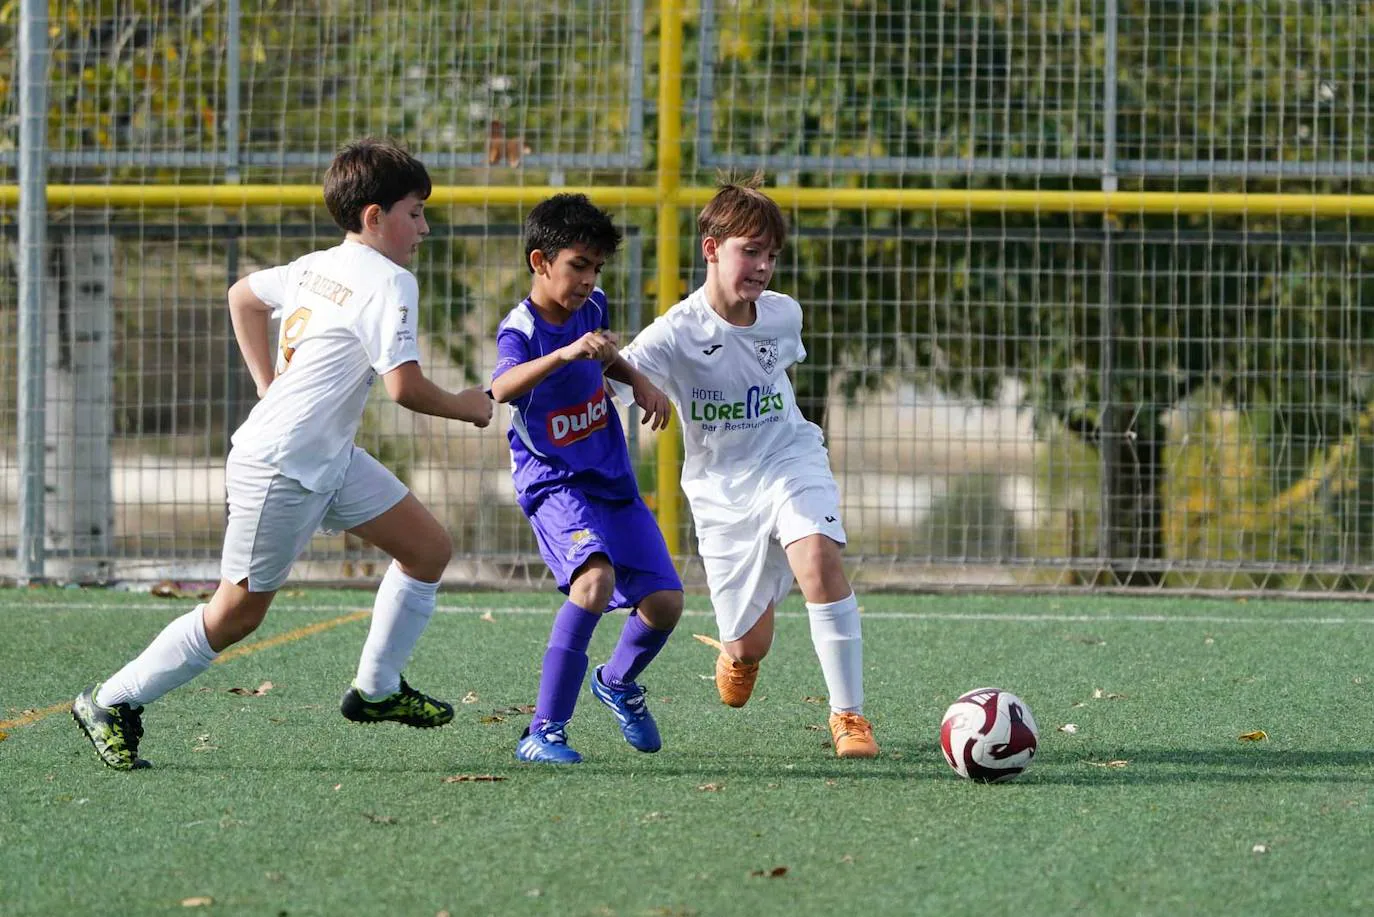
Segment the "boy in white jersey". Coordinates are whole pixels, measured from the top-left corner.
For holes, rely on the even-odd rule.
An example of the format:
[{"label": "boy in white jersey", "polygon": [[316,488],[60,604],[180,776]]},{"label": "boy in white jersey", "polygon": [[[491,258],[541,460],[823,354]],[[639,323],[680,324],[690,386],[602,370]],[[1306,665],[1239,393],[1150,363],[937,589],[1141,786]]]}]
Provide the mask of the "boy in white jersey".
[{"label": "boy in white jersey", "polygon": [[788,230],[780,208],[751,184],[724,184],[697,220],[708,274],[704,285],[641,332],[622,355],[674,401],[684,429],[685,453],[681,484],[691,508],[720,635],[715,681],[723,704],[741,708],[752,694],[760,663],[773,641],[775,605],[789,592],[795,576],[806,599],[814,647],[821,663],[832,711],[829,723],[837,756],[867,758],[878,754],[870,723],[863,717],[862,644],[858,604],[842,567],[841,550],[847,538],[840,522],[838,494],[820,429],[800,415],[787,370],[806,356],[801,337],[802,311],[795,299],[766,289]]},{"label": "boy in white jersey", "polygon": [[[318,528],[349,531],[394,558],[381,582],[356,677],[341,704],[342,715],[356,722],[394,721],[421,728],[445,725],[453,716],[452,706],[410,688],[400,673],[434,611],[436,590],[453,548],[447,531],[388,469],[353,443],[372,383],[380,375],[391,399],[415,412],[488,426],[493,403],[480,387],[453,394],[429,381],[420,369],[417,345],[418,285],[408,266],[429,230],[423,211],[432,186],[425,167],[398,146],[368,138],[343,148],[331,164],[324,181],[324,201],[346,237],[340,245],[246,277],[230,287],[228,301],[236,338],[261,399],[234,435],[226,467],[228,518],[222,555],[222,579],[212,599],[170,623],[135,660],[75,698],[73,715],[106,765],[123,771],[149,766],[138,754],[142,707],[205,671],[220,652],[256,630],[295,561]],[[275,312],[282,319],[275,349],[269,335],[269,319]]]}]

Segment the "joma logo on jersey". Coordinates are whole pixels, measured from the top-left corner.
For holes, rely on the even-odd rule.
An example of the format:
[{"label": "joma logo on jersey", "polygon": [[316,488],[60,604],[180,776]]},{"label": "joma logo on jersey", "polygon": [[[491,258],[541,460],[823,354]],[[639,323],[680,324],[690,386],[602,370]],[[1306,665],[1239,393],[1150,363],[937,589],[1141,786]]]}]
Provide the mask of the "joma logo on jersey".
[{"label": "joma logo on jersey", "polygon": [[783,394],[773,391],[773,385],[766,386],[752,386],[748,389],[744,400],[731,402],[692,399],[690,417],[691,421],[706,422],[753,419],[769,414],[782,411],[784,407]]},{"label": "joma logo on jersey", "polygon": [[587,402],[557,410],[550,413],[547,420],[547,429],[550,440],[555,446],[563,447],[586,438],[598,430],[605,428],[608,423],[608,407],[603,388],[599,388]]}]

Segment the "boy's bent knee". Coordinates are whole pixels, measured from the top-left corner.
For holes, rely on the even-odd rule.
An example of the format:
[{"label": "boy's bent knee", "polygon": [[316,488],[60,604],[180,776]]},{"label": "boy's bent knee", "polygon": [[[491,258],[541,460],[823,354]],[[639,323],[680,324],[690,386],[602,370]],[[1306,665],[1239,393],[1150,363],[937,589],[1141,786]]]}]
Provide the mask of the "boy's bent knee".
[{"label": "boy's bent knee", "polygon": [[684,607],[683,593],[678,590],[660,590],[645,597],[638,606],[637,610],[640,617],[651,627],[660,631],[673,629],[680,620]]},{"label": "boy's bent knee", "polygon": [[844,571],[840,545],[826,536],[818,534],[802,539],[787,546],[786,553],[800,589],[808,602],[832,602],[845,598],[852,590]]},{"label": "boy's bent knee", "polygon": [[429,583],[439,582],[452,557],[453,549],[452,539],[445,530],[439,535],[427,538],[423,545],[416,545],[412,551],[407,551],[404,557],[396,558],[397,563],[406,574],[414,579]]},{"label": "boy's bent knee", "polygon": [[607,557],[602,554],[594,554],[574,573],[569,589],[569,598],[575,603],[586,610],[598,613],[604,612],[613,594],[616,580],[614,571]]},{"label": "boy's bent knee", "polygon": [[207,640],[213,650],[218,653],[229,646],[242,640],[255,631],[265,618],[275,592],[247,592],[246,581],[242,584],[222,583],[220,588],[205,607],[203,619]]}]

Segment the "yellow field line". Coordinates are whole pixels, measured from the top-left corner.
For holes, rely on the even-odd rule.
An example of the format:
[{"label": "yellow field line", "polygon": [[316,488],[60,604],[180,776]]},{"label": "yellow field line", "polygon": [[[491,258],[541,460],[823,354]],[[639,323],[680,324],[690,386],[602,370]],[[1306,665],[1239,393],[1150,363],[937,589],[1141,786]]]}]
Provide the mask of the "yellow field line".
[{"label": "yellow field line", "polygon": [[[273,637],[230,648],[216,658],[215,663],[219,664],[317,634],[341,625],[361,620],[370,616],[371,611],[355,611],[344,615],[282,633]],[[29,711],[11,720],[0,721],[0,734],[8,730],[31,725],[51,715],[71,710],[71,701]]]},{"label": "yellow field line", "polygon": [[216,658],[215,663],[220,664],[242,656],[248,655],[286,643],[292,642],[333,628],[345,624],[364,619],[370,616],[371,611],[355,611],[336,618],[330,619],[280,634],[276,636],[244,645],[233,647],[224,651]]}]

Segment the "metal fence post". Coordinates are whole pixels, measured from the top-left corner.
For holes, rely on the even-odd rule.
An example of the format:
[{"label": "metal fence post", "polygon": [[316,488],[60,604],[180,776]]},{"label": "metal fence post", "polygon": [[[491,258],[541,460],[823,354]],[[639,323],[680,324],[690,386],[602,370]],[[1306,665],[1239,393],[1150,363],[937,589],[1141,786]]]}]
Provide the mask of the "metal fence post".
[{"label": "metal fence post", "polygon": [[45,467],[44,440],[45,372],[44,303],[47,210],[46,199],[48,19],[48,0],[21,0],[19,45],[20,57],[20,95],[18,315],[18,402],[17,409],[20,525],[17,561],[20,582],[40,581],[44,575],[44,531]]},{"label": "metal fence post", "polygon": [[[1101,326],[1099,331],[1101,358],[1099,370],[1100,406],[1098,431],[1100,472],[1098,551],[1101,566],[1112,570],[1117,560],[1118,507],[1115,498],[1119,490],[1118,437],[1116,412],[1113,397],[1115,386],[1114,329],[1116,288],[1114,274],[1114,258],[1113,213],[1105,212],[1101,216],[1103,235],[1101,245]],[[1101,185],[1103,192],[1115,192],[1119,186],[1115,167],[1116,145],[1118,0],[1104,0],[1105,54],[1103,77],[1103,163]]]}]

